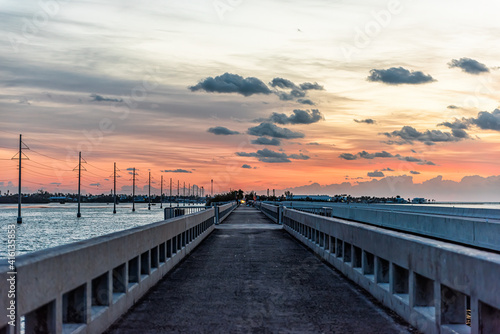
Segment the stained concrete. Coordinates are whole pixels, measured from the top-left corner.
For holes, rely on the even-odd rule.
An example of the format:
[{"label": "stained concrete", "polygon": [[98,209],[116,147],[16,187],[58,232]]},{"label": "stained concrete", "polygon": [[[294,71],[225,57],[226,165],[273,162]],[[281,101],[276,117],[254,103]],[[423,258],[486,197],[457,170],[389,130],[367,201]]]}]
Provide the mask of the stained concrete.
[{"label": "stained concrete", "polygon": [[[125,315],[110,328],[109,333],[333,333],[406,333],[410,330],[406,325],[400,324],[379,307],[373,304],[367,297],[344,278],[326,265],[283,230],[271,230],[265,227],[270,221],[254,208],[240,207],[221,226],[248,224],[251,228],[217,229],[179,266],[170,273]],[[264,229],[256,228],[260,223]]]}]

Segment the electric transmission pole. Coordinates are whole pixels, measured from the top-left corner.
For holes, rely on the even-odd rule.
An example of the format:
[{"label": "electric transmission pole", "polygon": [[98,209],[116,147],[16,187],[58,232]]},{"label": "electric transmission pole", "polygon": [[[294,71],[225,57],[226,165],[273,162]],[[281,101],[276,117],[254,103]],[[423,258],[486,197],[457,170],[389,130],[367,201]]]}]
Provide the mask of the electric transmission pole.
[{"label": "electric transmission pole", "polygon": [[161,195],[160,208],[162,208],[163,200],[163,175],[161,175]]},{"label": "electric transmission pole", "polygon": [[183,196],[185,201],[185,196],[186,196],[185,192],[186,188],[185,187],[185,181],[183,184]]},{"label": "electric transmission pole", "polygon": [[[81,156],[81,150],[79,153],[78,176],[78,206],[77,217],[80,218],[81,216],[81,210],[80,212],[81,206],[81,177],[82,167],[82,163],[86,163],[86,162]],[[87,171],[86,170],[83,166],[83,171]],[[76,170],[76,166],[75,168],[72,170]]]},{"label": "electric transmission pole", "polygon": [[179,184],[180,184],[178,179],[177,195],[177,206],[179,206]]},{"label": "electric transmission pole", "polygon": [[151,172],[149,172],[149,185],[148,190],[149,188],[148,193],[148,210],[151,210]]},{"label": "electric transmission pole", "polygon": [[170,178],[170,191],[169,202],[171,208],[172,206],[172,178]]},{"label": "electric transmission pole", "polygon": [[135,212],[135,175],[136,177],[135,166],[133,169],[133,187],[132,202],[133,204],[132,211]]},{"label": "electric transmission pole", "polygon": [[[29,150],[29,147],[22,142],[22,134],[20,134],[19,137],[19,152],[11,159],[13,160],[18,159],[19,169],[18,191],[18,212],[17,223],[20,224],[22,223],[21,209],[22,201],[22,196],[21,192],[22,184],[22,159],[26,159],[29,160],[29,159],[22,151],[23,148]],[[18,155],[17,159],[16,155]]]},{"label": "electric transmission pole", "polygon": [[113,175],[114,179],[114,194],[113,198],[114,204],[113,214],[116,214],[116,162],[114,162],[114,171]]},{"label": "electric transmission pole", "polygon": [[211,179],[211,197],[213,197],[213,179]]}]

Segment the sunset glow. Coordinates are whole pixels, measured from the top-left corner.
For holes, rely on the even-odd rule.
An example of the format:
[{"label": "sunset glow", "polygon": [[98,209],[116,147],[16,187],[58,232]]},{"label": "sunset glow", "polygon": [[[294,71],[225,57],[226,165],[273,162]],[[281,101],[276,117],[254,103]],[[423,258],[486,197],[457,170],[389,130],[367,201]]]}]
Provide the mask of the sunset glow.
[{"label": "sunset glow", "polygon": [[4,1],[0,13],[0,119],[0,191],[17,192],[18,162],[10,159],[17,154],[20,133],[29,149],[24,152],[31,160],[23,160],[23,192],[42,190],[76,193],[78,152],[86,159],[82,188],[87,193],[108,193],[112,188],[113,162],[120,168],[118,187],[123,194],[132,192],[131,168],[137,168],[139,192],[145,191],[151,170],[155,193],[159,193],[162,174],[166,194],[172,177],[176,194],[177,182],[204,187],[207,195],[213,178],[215,193],[237,188],[264,194],[268,188],[300,194],[347,194],[436,198],[445,201],[500,201],[500,102],[500,50],[497,45],[500,34],[497,15],[500,3],[495,1],[350,1],[227,1],[223,0],[149,1],[147,6],[131,1]]}]

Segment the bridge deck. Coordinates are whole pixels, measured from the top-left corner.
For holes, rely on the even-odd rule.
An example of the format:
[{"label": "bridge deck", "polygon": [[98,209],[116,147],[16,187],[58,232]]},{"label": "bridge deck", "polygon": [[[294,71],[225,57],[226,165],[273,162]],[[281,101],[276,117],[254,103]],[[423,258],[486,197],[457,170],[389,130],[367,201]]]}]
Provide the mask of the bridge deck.
[{"label": "bridge deck", "polygon": [[170,273],[125,315],[112,326],[108,333],[191,333],[196,332],[233,333],[237,332],[274,333],[407,333],[410,329],[370,301],[367,297],[344,278],[332,270],[277,225],[271,225],[269,220],[260,212],[252,208],[240,207],[222,224],[180,265]]}]

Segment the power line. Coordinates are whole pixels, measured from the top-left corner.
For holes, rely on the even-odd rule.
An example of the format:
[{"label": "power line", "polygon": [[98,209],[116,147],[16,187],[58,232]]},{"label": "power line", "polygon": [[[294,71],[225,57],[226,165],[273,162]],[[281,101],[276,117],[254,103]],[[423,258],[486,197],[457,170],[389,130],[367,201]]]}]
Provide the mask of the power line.
[{"label": "power line", "polygon": [[67,162],[67,160],[59,159],[60,158],[55,158],[39,152],[35,150],[31,149],[29,150],[31,151],[42,156],[46,157],[50,159],[56,160],[64,162]]},{"label": "power line", "polygon": [[113,171],[103,169],[93,165],[87,162],[87,166],[88,165],[100,170],[111,173]]}]

